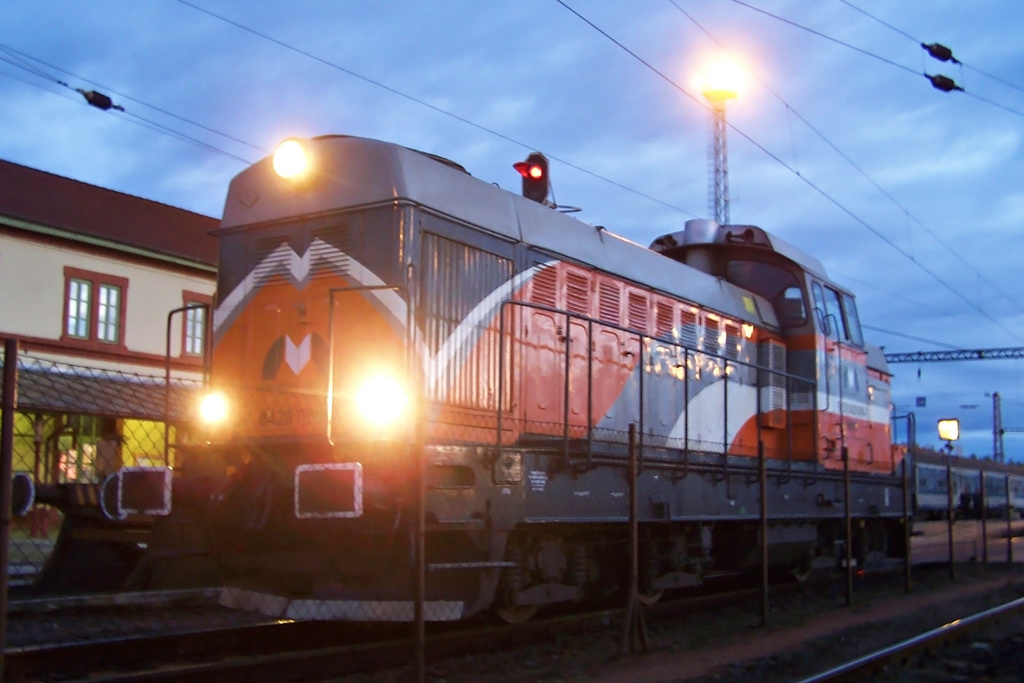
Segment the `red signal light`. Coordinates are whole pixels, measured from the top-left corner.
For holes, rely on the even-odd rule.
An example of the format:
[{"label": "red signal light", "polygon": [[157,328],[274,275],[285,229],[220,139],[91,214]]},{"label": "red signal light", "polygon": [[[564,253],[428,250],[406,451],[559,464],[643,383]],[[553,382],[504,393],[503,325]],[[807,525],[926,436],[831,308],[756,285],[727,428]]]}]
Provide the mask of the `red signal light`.
[{"label": "red signal light", "polygon": [[522,193],[524,197],[543,204],[546,200],[549,190],[547,174],[548,166],[548,160],[544,155],[538,152],[529,154],[525,161],[515,162],[512,167],[523,177]]},{"label": "red signal light", "polygon": [[514,168],[525,178],[530,178],[536,180],[543,178],[544,174],[544,169],[538,164],[522,161],[514,163]]}]

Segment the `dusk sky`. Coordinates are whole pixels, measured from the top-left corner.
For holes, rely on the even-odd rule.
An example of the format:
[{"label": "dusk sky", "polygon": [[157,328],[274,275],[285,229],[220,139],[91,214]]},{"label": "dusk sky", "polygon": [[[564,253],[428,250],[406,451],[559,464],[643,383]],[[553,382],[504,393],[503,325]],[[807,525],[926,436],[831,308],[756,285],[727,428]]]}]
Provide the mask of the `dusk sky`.
[{"label": "dusk sky", "polygon": [[[1020,295],[1024,250],[1024,4],[1018,0],[885,2],[878,0],[643,0],[628,3],[585,0],[327,2],[323,0],[248,2],[240,0],[9,0],[0,14],[0,159],[219,217],[230,179],[286,137],[337,133],[383,139],[454,159],[476,177],[518,192],[519,178],[511,164],[537,149],[549,156],[555,201],[583,208],[576,216],[645,245],[694,217],[708,218],[709,111],[694,81],[711,57],[729,53],[746,69],[748,83],[727,108],[732,223],[757,224],[819,259],[837,282],[855,292],[868,339],[890,351],[1024,347],[1024,301]],[[1005,428],[1024,428],[1024,360],[892,365],[895,408],[916,411],[919,443],[937,447],[936,419],[960,417],[963,453],[992,453],[992,391],[1001,393]],[[76,89],[102,91],[125,111],[90,107]],[[960,63],[935,61],[920,47],[920,42],[947,45]],[[1024,462],[1024,434],[1008,433],[1007,458]],[[924,75],[947,75],[964,91],[940,92]]]}]

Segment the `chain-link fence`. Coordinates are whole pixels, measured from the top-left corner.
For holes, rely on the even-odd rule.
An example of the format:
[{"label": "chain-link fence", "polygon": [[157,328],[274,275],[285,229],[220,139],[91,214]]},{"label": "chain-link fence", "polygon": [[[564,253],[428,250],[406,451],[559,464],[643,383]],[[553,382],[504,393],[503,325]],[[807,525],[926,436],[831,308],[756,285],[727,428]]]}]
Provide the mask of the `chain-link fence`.
[{"label": "chain-link fence", "polygon": [[[910,512],[915,475],[882,462],[875,476],[851,471],[842,452],[826,467],[786,437],[801,429],[799,412],[817,408],[810,383],[788,373],[771,358],[703,352],[679,343],[618,330],[616,367],[575,350],[594,348],[601,331],[591,322],[566,320],[560,346],[542,352],[508,349],[489,361],[502,379],[496,392],[465,393],[473,400],[433,400],[415,420],[417,431],[358,430],[350,409],[326,408],[310,395],[251,391],[227,396],[235,414],[227,431],[199,432],[192,416],[203,382],[74,366],[26,353],[16,361],[18,401],[8,438],[14,482],[7,573],[19,600],[10,610],[9,644],[31,645],[52,637],[54,620],[31,607],[31,596],[92,596],[80,604],[149,604],[192,601],[254,618],[412,622],[424,657],[423,623],[455,620],[490,611],[509,622],[521,622],[550,605],[588,602],[628,606],[622,647],[642,645],[642,606],[720,573],[761,572],[766,616],[769,566],[801,576],[828,566],[848,574],[900,550],[899,525]],[[97,612],[96,631],[110,637],[134,631]],[[524,355],[549,374],[532,377],[504,364]],[[750,431],[744,437],[727,415],[743,404]],[[608,405],[604,374],[619,369],[615,403]],[[886,515],[857,500],[879,500],[879,487],[886,487]],[[205,627],[167,614],[164,629]],[[686,415],[699,392],[706,392],[700,416]],[[202,622],[215,625],[224,614],[210,612]],[[89,616],[75,617],[86,639]],[[816,426],[801,425],[817,441]]]},{"label": "chain-link fence", "polygon": [[[180,448],[189,442],[194,400],[203,382],[179,373],[146,374],[68,364],[39,354],[16,353],[0,356],[0,364],[12,379],[12,404],[3,406],[11,428],[4,436],[12,474],[10,506],[14,515],[8,530],[7,576],[12,598],[8,612],[7,644],[18,646],[53,644],[56,620],[47,617],[40,623],[39,601],[50,600],[48,614],[56,604],[79,605],[74,600],[93,595],[90,605],[112,607],[131,585],[131,580],[145,554],[154,523],[171,510],[172,476]],[[127,636],[137,627],[95,622],[96,633]]]}]

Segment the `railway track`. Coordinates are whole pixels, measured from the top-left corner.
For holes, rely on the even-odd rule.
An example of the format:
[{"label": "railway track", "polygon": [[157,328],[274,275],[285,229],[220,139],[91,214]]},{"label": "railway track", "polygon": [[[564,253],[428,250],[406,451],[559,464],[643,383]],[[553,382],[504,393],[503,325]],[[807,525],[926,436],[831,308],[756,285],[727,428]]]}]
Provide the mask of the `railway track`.
[{"label": "railway track", "polygon": [[[799,683],[831,683],[839,681],[878,680],[883,676],[890,680],[907,680],[911,672],[920,672],[923,676],[936,675],[930,680],[943,680],[940,671],[951,669],[945,663],[950,660],[950,655],[958,661],[971,658],[962,656],[956,649],[962,650],[964,642],[994,625],[1014,618],[1019,622],[1024,615],[1024,598],[1018,598],[989,609],[953,620],[941,626],[860,657],[807,678],[802,679]],[[977,663],[984,668],[979,672],[1000,676],[1004,674],[1020,674],[1021,658],[1018,645],[1009,652],[1005,662],[993,661],[991,644],[977,641],[968,645],[976,649],[977,659],[988,660]]]},{"label": "railway track", "polygon": [[[113,600],[63,599],[24,601],[16,607],[23,629],[28,611],[41,621],[37,631],[48,629],[61,634],[59,640],[46,645],[9,647],[5,653],[7,680],[33,680],[59,675],[63,679],[88,678],[89,682],[138,680],[169,681],[207,677],[220,681],[282,681],[300,675],[305,679],[364,671],[413,661],[411,625],[399,624],[357,624],[341,622],[278,622],[209,605],[200,591],[160,596],[146,595],[141,617],[137,609],[127,610],[131,596],[117,596],[118,612],[98,617],[97,609],[109,609]],[[542,641],[554,634],[613,630],[621,621],[621,608],[608,608],[577,614],[559,614],[517,625],[494,625],[478,620],[456,625],[432,624],[426,649],[432,659],[444,659],[493,649],[497,642],[503,650]],[[718,592],[665,601],[646,608],[651,620],[710,606],[755,601],[760,589],[724,586]],[[105,623],[98,638],[95,628],[90,639],[79,633],[78,623]],[[163,607],[147,618],[144,613],[155,607]]]},{"label": "railway track", "polygon": [[[11,649],[6,654],[8,680],[28,680],[60,675],[63,680],[85,678],[92,682],[140,680],[155,681],[191,680],[254,681],[314,680],[399,666],[414,661],[411,626],[407,625],[375,625],[368,631],[365,625],[338,623],[304,622],[279,623],[263,621],[172,633],[137,633],[130,637],[112,637],[41,647]],[[595,610],[582,614],[553,615],[548,618],[514,626],[495,626],[477,622],[430,629],[426,650],[432,663],[461,657],[561,643],[570,635],[586,641],[601,640],[616,643],[623,613],[616,608]],[[716,593],[667,600],[645,608],[648,623],[655,634],[671,623],[699,631],[702,621],[725,618],[735,620],[735,628],[752,628],[757,620],[750,606],[758,604],[759,589],[722,585]],[[822,599],[827,609],[836,607],[842,594],[841,579],[830,578],[807,583],[772,586],[772,602],[796,605]],[[888,583],[890,591],[900,591],[900,568],[861,577],[862,588],[869,583]],[[166,610],[155,613],[165,619]]]}]

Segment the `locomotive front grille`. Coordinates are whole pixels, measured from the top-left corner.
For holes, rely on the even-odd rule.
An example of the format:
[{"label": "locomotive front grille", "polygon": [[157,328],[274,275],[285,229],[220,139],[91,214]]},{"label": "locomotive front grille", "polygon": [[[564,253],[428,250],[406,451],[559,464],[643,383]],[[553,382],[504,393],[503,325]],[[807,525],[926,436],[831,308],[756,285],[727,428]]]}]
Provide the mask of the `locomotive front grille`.
[{"label": "locomotive front grille", "polygon": [[328,464],[304,464],[296,467],[294,481],[294,506],[295,516],[301,519],[322,518],[354,518],[361,517],[363,513],[363,475],[361,463],[330,463]]}]

